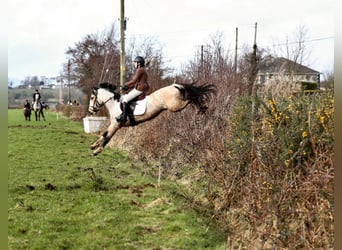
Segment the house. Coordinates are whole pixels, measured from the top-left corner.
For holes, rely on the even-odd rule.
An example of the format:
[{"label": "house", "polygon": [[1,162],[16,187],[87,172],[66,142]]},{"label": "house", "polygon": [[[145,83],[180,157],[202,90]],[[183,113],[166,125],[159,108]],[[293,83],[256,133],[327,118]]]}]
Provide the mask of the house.
[{"label": "house", "polygon": [[270,83],[278,81],[282,81],[294,83],[298,85],[298,89],[307,90],[319,89],[320,85],[320,75],[321,73],[317,71],[305,66],[285,58],[281,57],[277,57],[267,56],[259,65],[259,69],[256,80],[256,83],[261,86],[270,84]]}]

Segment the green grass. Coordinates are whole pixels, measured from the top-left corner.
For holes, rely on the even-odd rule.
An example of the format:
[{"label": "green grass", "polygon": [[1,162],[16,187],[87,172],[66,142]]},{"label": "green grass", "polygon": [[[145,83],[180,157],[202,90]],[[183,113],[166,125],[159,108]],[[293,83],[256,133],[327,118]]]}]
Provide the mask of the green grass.
[{"label": "green grass", "polygon": [[8,110],[8,165],[9,169],[8,194],[8,241],[9,249],[155,249],[224,249],[225,241],[217,228],[210,224],[210,220],[198,214],[187,205],[186,201],[175,195],[181,188],[174,183],[165,181],[158,187],[154,178],[142,174],[141,168],[148,167],[141,164],[130,162],[126,153],[109,147],[96,157],[91,156],[89,145],[95,140],[96,136],[84,133],[82,124],[57,115],[50,111],[46,113],[47,121],[25,121],[22,110]]}]

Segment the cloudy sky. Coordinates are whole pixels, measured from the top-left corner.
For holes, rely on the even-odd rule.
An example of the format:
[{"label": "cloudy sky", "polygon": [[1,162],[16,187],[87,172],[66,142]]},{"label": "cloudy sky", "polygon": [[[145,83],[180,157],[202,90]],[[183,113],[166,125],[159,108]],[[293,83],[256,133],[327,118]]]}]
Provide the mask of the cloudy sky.
[{"label": "cloudy sky", "polygon": [[[235,29],[239,28],[239,48],[246,44],[252,46],[254,35],[254,26],[257,21],[257,43],[260,48],[272,49],[274,45],[284,44],[287,38],[291,42],[297,42],[295,38],[299,27],[304,27],[306,31],[306,45],[309,56],[306,62],[307,66],[324,73],[333,71],[334,61],[334,0],[289,0],[285,1],[273,0],[177,0],[170,1],[149,0],[125,0],[125,16],[129,19],[126,34],[127,39],[147,37],[153,37],[162,45],[164,58],[176,68],[192,58],[201,45],[209,43],[212,36],[219,32],[223,34],[223,40],[226,49],[235,49]],[[120,6],[120,0],[10,0],[8,6],[8,77],[17,80],[22,80],[28,76],[58,76],[66,59],[65,52],[67,48],[82,40],[85,35],[102,32],[116,21],[119,28]]]}]

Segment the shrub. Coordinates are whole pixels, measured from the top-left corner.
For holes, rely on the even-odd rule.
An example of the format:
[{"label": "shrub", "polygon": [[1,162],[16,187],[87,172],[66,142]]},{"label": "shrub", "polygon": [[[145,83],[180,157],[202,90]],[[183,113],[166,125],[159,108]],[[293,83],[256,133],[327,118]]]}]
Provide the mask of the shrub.
[{"label": "shrub", "polygon": [[[212,204],[214,215],[219,221],[223,222],[229,232],[230,245],[235,246],[255,247],[259,249],[270,249],[276,247],[291,249],[306,248],[304,249],[332,248],[333,242],[333,181],[334,177],[333,166],[333,155],[334,127],[333,116],[334,112],[332,92],[324,92],[308,95],[273,95],[269,93],[258,99],[247,97],[240,98],[233,109],[230,121],[231,125],[226,140],[226,150],[225,159],[222,165],[207,166],[207,173],[210,179],[210,191],[207,198]],[[252,114],[252,102],[254,102],[255,114]]]}]

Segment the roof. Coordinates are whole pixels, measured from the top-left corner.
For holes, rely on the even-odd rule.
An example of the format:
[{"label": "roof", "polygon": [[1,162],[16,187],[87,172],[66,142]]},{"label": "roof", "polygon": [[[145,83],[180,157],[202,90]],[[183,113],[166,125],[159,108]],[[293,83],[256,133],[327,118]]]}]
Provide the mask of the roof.
[{"label": "roof", "polygon": [[262,61],[259,66],[259,72],[262,73],[277,73],[281,72],[299,74],[319,74],[321,73],[317,71],[305,66],[290,60],[282,57],[277,57],[277,58],[270,56],[268,57],[267,57],[263,60]]}]

